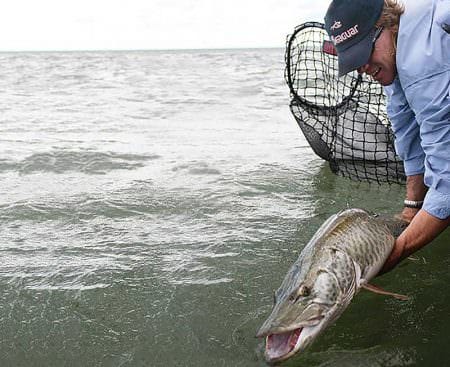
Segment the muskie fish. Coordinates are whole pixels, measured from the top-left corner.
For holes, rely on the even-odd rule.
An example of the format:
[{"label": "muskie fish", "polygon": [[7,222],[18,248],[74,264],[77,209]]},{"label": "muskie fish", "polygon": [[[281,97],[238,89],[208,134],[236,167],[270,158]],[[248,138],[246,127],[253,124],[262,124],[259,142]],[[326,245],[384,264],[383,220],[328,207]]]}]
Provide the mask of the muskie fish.
[{"label": "muskie fish", "polygon": [[381,293],[388,294],[401,298],[405,296],[383,291],[367,283],[377,275],[393,248],[395,239],[407,225],[403,221],[396,219],[387,219],[372,215],[361,209],[348,209],[330,217],[319,229],[301,253],[298,259],[290,269],[280,287],[275,294],[275,304],[271,314],[258,331],[257,337],[266,337],[265,359],[271,363],[280,362],[303,350],[313,342],[321,332],[341,315],[357,292],[363,287]]}]

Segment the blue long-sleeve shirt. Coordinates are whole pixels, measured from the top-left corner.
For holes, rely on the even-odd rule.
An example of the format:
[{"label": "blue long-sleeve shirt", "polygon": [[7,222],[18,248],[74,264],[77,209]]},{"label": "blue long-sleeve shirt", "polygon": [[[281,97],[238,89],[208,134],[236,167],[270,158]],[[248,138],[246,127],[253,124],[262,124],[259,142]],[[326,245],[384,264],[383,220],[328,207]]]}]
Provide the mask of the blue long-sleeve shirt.
[{"label": "blue long-sleeve shirt", "polygon": [[450,216],[450,35],[443,28],[443,24],[450,24],[450,0],[403,0],[405,11],[401,16],[397,44],[396,62],[398,74],[393,83],[385,88],[388,99],[387,110],[396,138],[396,149],[398,154],[404,161],[406,176],[424,173],[424,184],[429,187],[422,209],[441,220]]}]

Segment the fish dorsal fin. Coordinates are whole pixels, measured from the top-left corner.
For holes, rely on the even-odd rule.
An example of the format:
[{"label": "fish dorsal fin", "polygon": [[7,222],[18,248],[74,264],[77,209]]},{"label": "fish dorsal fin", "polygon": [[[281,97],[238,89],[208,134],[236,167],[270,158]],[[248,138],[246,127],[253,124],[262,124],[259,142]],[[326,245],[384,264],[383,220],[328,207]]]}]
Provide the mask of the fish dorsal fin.
[{"label": "fish dorsal fin", "polygon": [[410,299],[408,296],[395,293],[387,291],[379,287],[372,284],[364,283],[360,285],[362,286],[361,287],[369,291],[379,294],[391,296],[397,299],[405,301]]},{"label": "fish dorsal fin", "polygon": [[369,216],[367,212],[361,209],[354,208],[341,211],[338,213],[328,218],[317,231],[312,238],[308,244],[315,243],[319,238],[323,238],[328,234],[332,234],[337,228],[345,226],[352,222],[356,217],[367,217]]}]

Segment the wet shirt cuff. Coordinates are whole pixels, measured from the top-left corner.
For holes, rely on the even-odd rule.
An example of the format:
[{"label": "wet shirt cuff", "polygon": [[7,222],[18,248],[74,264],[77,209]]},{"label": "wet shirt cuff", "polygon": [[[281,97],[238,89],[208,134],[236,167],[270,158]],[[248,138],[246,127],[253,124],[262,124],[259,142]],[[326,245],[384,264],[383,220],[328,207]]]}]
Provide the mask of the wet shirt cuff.
[{"label": "wet shirt cuff", "polygon": [[424,202],[423,209],[429,214],[440,219],[447,219],[450,215],[450,194],[445,194],[438,191],[431,187],[428,191]]}]

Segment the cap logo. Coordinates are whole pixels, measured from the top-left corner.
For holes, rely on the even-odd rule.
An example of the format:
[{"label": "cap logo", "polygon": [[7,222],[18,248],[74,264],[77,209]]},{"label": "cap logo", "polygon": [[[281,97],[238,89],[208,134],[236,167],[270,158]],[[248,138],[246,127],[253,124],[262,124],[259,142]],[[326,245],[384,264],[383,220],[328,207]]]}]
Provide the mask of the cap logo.
[{"label": "cap logo", "polygon": [[331,30],[335,30],[341,28],[342,26],[341,22],[339,21],[335,21],[333,25],[329,28],[331,28]]},{"label": "cap logo", "polygon": [[352,38],[359,33],[358,28],[359,25],[356,25],[352,27],[343,32],[336,36],[333,36],[331,37],[336,46],[337,45],[347,40]]}]

